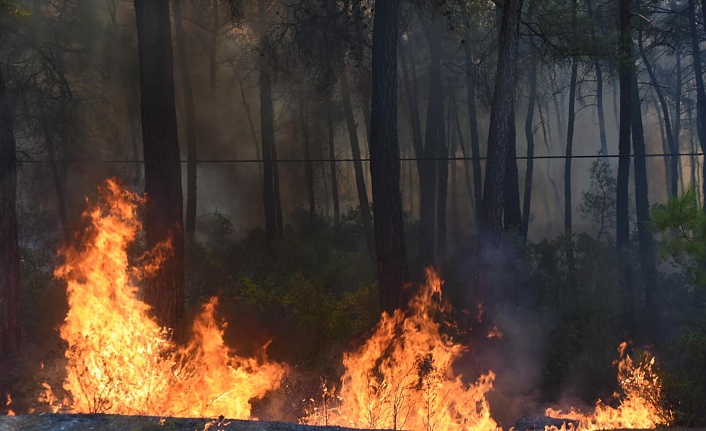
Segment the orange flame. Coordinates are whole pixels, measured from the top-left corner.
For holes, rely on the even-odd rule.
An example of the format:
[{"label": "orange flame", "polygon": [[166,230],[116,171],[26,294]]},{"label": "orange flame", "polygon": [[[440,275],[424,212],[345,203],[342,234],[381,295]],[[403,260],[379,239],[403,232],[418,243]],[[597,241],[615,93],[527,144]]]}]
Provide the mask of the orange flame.
[{"label": "orange flame", "polygon": [[318,406],[304,422],[370,428],[430,430],[438,431],[451,430],[495,430],[498,426],[490,416],[490,407],[484,395],[491,390],[495,375],[490,371],[473,384],[467,384],[452,370],[452,365],[465,349],[440,332],[440,325],[432,317],[447,306],[441,299],[441,280],[433,270],[427,270],[427,281],[410,303],[410,311],[407,316],[398,310],[392,315],[385,314],[371,336],[358,351],[344,355],[343,362],[346,370],[342,380],[342,386],[336,396],[338,402],[331,407]]},{"label": "orange flame", "polygon": [[7,394],[6,397],[6,406],[8,406],[7,416],[15,416],[15,412],[11,409],[9,407],[12,403],[13,402],[12,398],[10,394]]},{"label": "orange flame", "polygon": [[61,250],[66,262],[55,270],[55,276],[66,281],[70,309],[59,334],[69,344],[65,356],[68,361],[63,388],[68,395],[60,401],[47,383],[40,400],[57,408],[66,407],[73,412],[189,416],[210,416],[222,414],[232,418],[249,418],[251,411],[250,400],[276,388],[284,372],[283,366],[268,361],[234,356],[223,342],[223,331],[215,322],[214,313],[217,302],[214,298],[207,303],[193,325],[193,339],[183,348],[172,342],[167,328],[160,328],[149,314],[149,306],[140,300],[138,283],[144,274],[151,271],[164,254],[171,250],[166,243],[142,260],[139,267],[130,265],[127,248],[135,239],[141,225],[137,218],[137,211],[144,199],[118,185],[115,180],[108,180],[99,190],[99,201],[84,212],[83,217],[88,223],[81,246]]},{"label": "orange flame", "polygon": [[652,429],[660,425],[669,425],[673,418],[672,412],[660,406],[662,388],[660,379],[652,369],[655,362],[655,357],[648,358],[636,365],[630,356],[624,353],[628,344],[624,342],[618,348],[621,358],[618,362],[618,381],[624,393],[623,397],[616,396],[620,402],[619,406],[615,408],[605,404],[600,399],[596,404],[593,412],[584,414],[573,408],[568,412],[564,412],[550,408],[546,410],[546,415],[552,417],[579,421],[578,429],[585,430],[624,429]]}]

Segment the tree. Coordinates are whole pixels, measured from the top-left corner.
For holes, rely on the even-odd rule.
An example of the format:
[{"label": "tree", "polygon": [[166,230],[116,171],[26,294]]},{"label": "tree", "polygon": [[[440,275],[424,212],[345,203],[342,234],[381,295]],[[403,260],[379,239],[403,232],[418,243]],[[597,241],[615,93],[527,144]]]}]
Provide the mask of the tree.
[{"label": "tree", "polygon": [[499,46],[498,63],[493,98],[491,106],[491,115],[488,142],[488,157],[485,175],[483,202],[483,233],[489,242],[497,244],[503,227],[503,211],[505,206],[506,176],[506,160],[509,147],[515,143],[510,142],[514,134],[514,125],[510,123],[514,118],[514,92],[517,74],[517,63],[519,36],[519,26],[522,0],[506,0],[503,7]]},{"label": "tree", "polygon": [[397,60],[398,16],[401,0],[387,0],[376,5],[373,32],[372,81],[371,134],[369,145],[370,150],[374,224],[380,303],[382,310],[390,313],[397,309],[406,309],[408,294],[406,287],[408,280],[408,270],[403,225],[402,205],[400,187],[400,163],[397,133]]},{"label": "tree", "polygon": [[10,102],[6,91],[4,77],[0,69],[0,364],[3,370],[0,380],[0,406],[4,404],[6,392],[10,391],[5,387],[8,367],[6,363],[18,350],[20,343],[20,327],[19,323],[20,307],[20,258],[18,242],[17,220],[15,207],[17,190],[16,185],[17,171],[16,146]]},{"label": "tree", "polygon": [[[197,150],[194,99],[192,86],[190,69],[185,44],[181,10],[181,0],[173,0],[173,6],[176,37],[177,54],[184,101],[187,151],[187,196],[185,226],[185,234],[187,243],[193,246],[195,233],[197,200]],[[217,10],[217,4],[213,6]]]},{"label": "tree", "polygon": [[161,243],[170,242],[171,248],[157,272],[145,280],[144,297],[146,302],[153,307],[153,311],[160,325],[175,329],[178,319],[182,316],[184,301],[184,243],[183,204],[181,184],[181,168],[175,107],[169,0],[134,0],[138,37],[143,145],[145,165],[145,191],[147,195],[145,226],[147,247],[151,250],[158,250]]}]

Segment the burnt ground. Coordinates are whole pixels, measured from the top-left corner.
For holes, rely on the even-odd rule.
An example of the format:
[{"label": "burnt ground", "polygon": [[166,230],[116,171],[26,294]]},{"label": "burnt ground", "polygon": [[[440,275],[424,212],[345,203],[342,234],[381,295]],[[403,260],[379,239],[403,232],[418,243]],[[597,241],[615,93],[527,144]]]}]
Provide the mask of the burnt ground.
[{"label": "burnt ground", "polygon": [[201,431],[207,429],[211,431],[355,431],[352,429],[333,426],[311,426],[280,422],[254,421],[219,419],[165,418],[142,416],[131,416],[96,414],[35,414],[37,415],[0,416],[0,431],[107,431]]}]

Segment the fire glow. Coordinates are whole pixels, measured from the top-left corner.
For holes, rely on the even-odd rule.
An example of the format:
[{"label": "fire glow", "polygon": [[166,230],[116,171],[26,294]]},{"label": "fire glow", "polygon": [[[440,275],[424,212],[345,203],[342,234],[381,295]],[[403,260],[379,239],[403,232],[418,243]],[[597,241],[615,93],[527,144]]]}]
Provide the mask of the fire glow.
[{"label": "fire glow", "polygon": [[[145,200],[109,179],[99,190],[99,199],[82,214],[87,224],[79,246],[61,250],[65,263],[56,269],[55,276],[67,283],[69,311],[59,333],[68,346],[65,355],[67,363],[61,398],[47,383],[41,401],[72,412],[162,416],[252,418],[250,401],[278,389],[287,366],[268,361],[262,352],[260,359],[235,356],[223,342],[223,329],[215,321],[216,299],[208,301],[194,320],[191,340],[182,347],[171,341],[169,331],[159,327],[149,313],[149,307],[139,299],[139,284],[171,249],[166,243],[131,264],[128,255],[128,247],[134,243],[141,228],[136,213]],[[437,318],[448,310],[441,296],[442,281],[436,272],[428,269],[426,282],[412,299],[407,313],[384,314],[370,336],[360,348],[343,356],[344,373],[337,389],[324,387],[320,400],[311,403],[308,414],[299,421],[309,424],[388,429],[493,431],[500,428],[492,417],[486,394],[493,389],[494,373],[489,371],[471,384],[453,370],[453,365],[467,348],[443,333]],[[620,406],[615,409],[599,402],[592,414],[582,414],[573,409],[567,413],[548,409],[545,415],[579,421],[578,429],[650,428],[669,423],[672,414],[660,407],[661,383],[651,370],[655,359],[635,365],[622,347],[618,378],[625,395]],[[502,338],[502,332],[494,327],[487,336]]]},{"label": "fire glow", "polygon": [[60,331],[61,338],[69,344],[66,352],[67,366],[63,390],[68,395],[60,399],[50,387],[43,396],[46,401],[74,412],[197,417],[225,415],[232,418],[249,418],[251,411],[250,401],[277,387],[285,368],[275,363],[233,355],[223,341],[223,331],[214,320],[214,313],[217,302],[214,298],[205,305],[192,326],[193,337],[185,347],[177,346],[149,314],[149,307],[139,299],[137,283],[169,250],[169,246],[157,247],[158,252],[146,256],[138,266],[130,266],[127,249],[134,242],[141,225],[137,218],[137,210],[144,200],[112,181],[108,180],[99,190],[99,201],[83,213],[88,226],[78,247],[67,247],[61,253],[66,262],[55,270],[55,276],[67,283],[69,311]]},{"label": "fire glow", "polygon": [[614,394],[620,404],[614,408],[599,400],[596,404],[593,412],[583,414],[573,407],[567,412],[550,408],[546,411],[546,416],[579,421],[578,429],[587,430],[622,429],[652,429],[660,425],[669,425],[672,420],[672,412],[660,406],[662,385],[659,379],[652,369],[655,362],[655,357],[648,358],[637,364],[626,353],[627,343],[623,342],[618,349],[621,359],[617,361],[618,369],[618,380],[624,395]]}]

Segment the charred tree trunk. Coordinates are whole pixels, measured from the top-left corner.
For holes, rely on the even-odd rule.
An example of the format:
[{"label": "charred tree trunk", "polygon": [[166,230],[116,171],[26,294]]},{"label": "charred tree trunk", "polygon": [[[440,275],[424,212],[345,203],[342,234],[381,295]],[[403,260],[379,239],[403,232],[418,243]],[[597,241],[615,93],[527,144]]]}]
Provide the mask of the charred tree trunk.
[{"label": "charred tree trunk", "polygon": [[619,154],[616,201],[616,237],[617,253],[621,258],[619,262],[622,278],[622,323],[630,338],[634,333],[634,312],[633,308],[634,300],[632,276],[629,256],[630,252],[629,223],[629,177],[631,148],[630,144],[631,132],[631,104],[632,90],[631,69],[633,65],[631,59],[630,10],[630,0],[620,0],[619,7],[619,20],[620,28],[618,52],[618,71],[620,86],[619,139]]},{"label": "charred tree trunk", "polygon": [[372,75],[371,137],[370,142],[371,170],[378,278],[381,310],[391,313],[396,309],[406,309],[409,293],[406,287],[409,278],[404,237],[402,203],[399,184],[400,180],[400,161],[397,134],[397,61],[398,13],[401,0],[387,0],[376,5],[373,33]]},{"label": "charred tree trunk", "polygon": [[177,321],[182,316],[184,301],[184,247],[183,202],[181,184],[181,172],[174,93],[171,34],[168,0],[135,0],[135,5],[139,53],[142,124],[145,170],[145,191],[148,197],[145,219],[146,243],[150,250],[165,242],[171,242],[171,251],[154,275],[146,280],[144,294],[145,302],[151,306],[160,325],[176,329]]},{"label": "charred tree trunk", "polygon": [[519,25],[522,0],[506,0],[503,10],[499,44],[498,64],[492,104],[488,144],[488,154],[483,199],[483,230],[488,242],[492,244],[498,244],[502,230],[503,212],[505,205],[505,193],[507,177],[506,172],[506,159],[511,144],[514,113],[514,92],[517,75],[517,62],[519,35]]},{"label": "charred tree trunk", "polygon": [[195,113],[190,71],[184,37],[180,0],[172,0],[175,24],[177,56],[181,79],[185,113],[187,148],[187,197],[185,219],[185,232],[186,244],[191,247],[195,241],[195,234],[197,199],[197,159]]},{"label": "charred tree trunk", "polygon": [[0,407],[4,406],[6,397],[11,392],[10,383],[10,375],[12,359],[19,349],[21,332],[19,320],[20,312],[20,255],[18,241],[18,232],[16,211],[17,175],[16,143],[14,133],[10,101],[6,91],[4,77],[0,69],[0,365],[3,371],[0,376]]},{"label": "charred tree trunk", "polygon": [[352,105],[348,79],[344,70],[340,77],[342,101],[348,129],[354,168],[356,187],[358,198],[362,224],[365,231],[365,236],[368,252],[371,259],[374,257],[374,242],[372,234],[372,222],[370,214],[370,206],[365,181],[365,177],[362,162],[356,122]]}]

